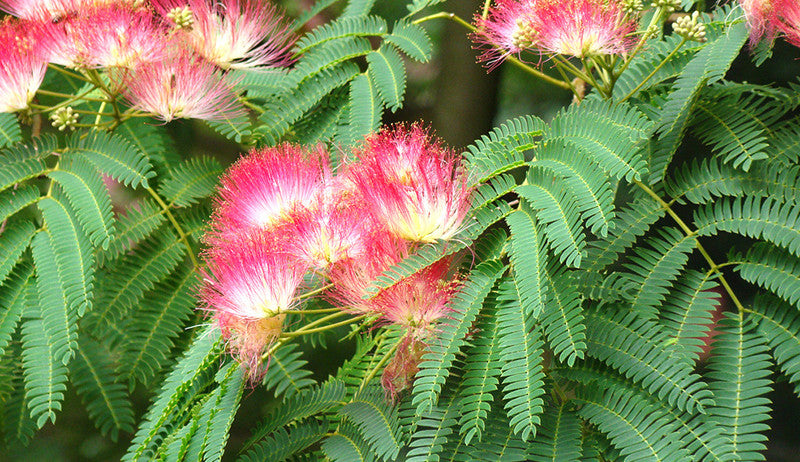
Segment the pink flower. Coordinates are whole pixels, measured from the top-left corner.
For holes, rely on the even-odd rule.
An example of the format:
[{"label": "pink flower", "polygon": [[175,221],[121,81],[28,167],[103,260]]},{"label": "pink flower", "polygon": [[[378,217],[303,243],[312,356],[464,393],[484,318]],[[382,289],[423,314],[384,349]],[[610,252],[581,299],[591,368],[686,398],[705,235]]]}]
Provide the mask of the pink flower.
[{"label": "pink flower", "polygon": [[796,46],[800,47],[800,2],[785,0],[780,3],[780,13],[783,19],[778,26],[785,36],[786,40]]},{"label": "pink flower", "polygon": [[166,28],[146,9],[114,4],[86,7],[77,14],[65,18],[54,24],[49,22],[43,33],[47,38],[44,46],[48,52],[49,60],[54,63],[76,68],[84,67],[132,67],[142,62],[157,61],[165,58],[167,41]]},{"label": "pink flower", "polygon": [[265,232],[228,242],[211,250],[206,256],[208,269],[201,292],[201,299],[221,329],[231,348],[255,377],[264,348],[275,339],[280,332],[283,319],[282,313],[295,307],[295,293],[302,283],[306,267],[291,256],[275,247],[272,237]]},{"label": "pink flower", "polygon": [[[187,40],[195,50],[209,61],[223,68],[270,68],[284,66],[291,62],[289,51],[295,39],[285,19],[275,6],[260,0],[157,0],[154,4],[159,13],[168,18],[172,18],[176,25],[185,29]],[[191,14],[191,20],[175,21],[176,12]]]},{"label": "pink flower", "polygon": [[[770,41],[774,40],[778,32],[779,24],[778,11],[775,7],[777,3],[782,3],[782,0],[739,0],[744,11],[747,24],[750,29],[750,46],[752,47],[764,38]],[[790,1],[785,3],[794,3]]]},{"label": "pink flower", "polygon": [[134,108],[151,113],[167,122],[177,118],[190,118],[212,120],[218,120],[236,117],[245,113],[238,103],[230,82],[214,65],[195,56],[192,52],[178,48],[174,55],[158,61],[143,63],[137,66],[130,72],[122,73],[122,94]]},{"label": "pink flower", "polygon": [[627,18],[620,3],[616,0],[538,0],[533,8],[531,28],[536,31],[536,47],[550,53],[578,57],[623,54],[631,50],[637,40],[631,35],[637,28],[634,18]]},{"label": "pink flower", "polygon": [[532,48],[535,40],[535,32],[531,27],[532,21],[531,17],[532,9],[535,0],[498,0],[493,8],[491,8],[487,17],[476,16],[475,20],[478,31],[472,35],[472,39],[481,47],[487,49],[477,59],[485,63],[492,70],[510,55],[520,53],[524,50]]},{"label": "pink flower", "polygon": [[408,243],[397,239],[382,229],[376,229],[364,237],[364,251],[358,255],[340,260],[331,266],[328,276],[334,287],[328,294],[328,298],[345,309],[357,313],[368,313],[380,315],[381,311],[372,298],[375,294],[370,291],[372,282],[386,270],[398,263],[408,256],[410,252]]},{"label": "pink flower", "polygon": [[398,237],[416,242],[427,243],[450,239],[459,231],[470,207],[470,197],[472,190],[467,183],[467,177],[458,157],[451,151],[444,148],[439,141],[431,138],[424,129],[417,125],[408,128],[401,126],[385,130],[368,138],[363,149],[359,154],[360,164],[353,167],[351,173],[353,180],[379,222]]},{"label": "pink flower", "polygon": [[362,201],[352,195],[352,191],[343,188],[342,182],[333,180],[325,189],[324,193],[317,195],[313,205],[298,209],[290,216],[284,229],[292,237],[287,240],[290,251],[311,266],[324,271],[332,264],[346,258],[356,258],[365,252],[365,238],[376,226]]},{"label": "pink flower", "polygon": [[0,112],[13,112],[25,109],[42,83],[47,67],[47,63],[41,56],[35,39],[36,35],[26,24],[9,18],[0,22],[0,41],[3,45],[0,49]]},{"label": "pink flower", "polygon": [[444,258],[419,271],[378,293],[372,301],[385,320],[393,324],[401,326],[413,337],[420,340],[428,339],[435,332],[437,321],[446,316],[451,311],[449,304],[459,284],[450,277],[452,258]]},{"label": "pink flower", "polygon": [[299,206],[311,204],[322,190],[330,173],[328,162],[328,153],[321,147],[309,149],[286,143],[278,146],[252,150],[233,165],[221,179],[216,201],[216,208],[212,221],[212,232],[209,237],[209,242],[224,241],[241,234],[246,234],[254,230],[270,228],[287,219],[292,211]]},{"label": "pink flower", "polygon": [[115,2],[115,0],[0,0],[0,10],[7,12],[12,15],[24,19],[40,21],[48,21],[58,22],[62,20],[66,17],[75,15],[82,11],[87,7],[110,4]]},{"label": "pink flower", "polygon": [[426,343],[410,336],[405,336],[400,340],[400,344],[397,349],[394,356],[384,370],[381,377],[381,383],[389,399],[394,401],[400,393],[411,387],[416,374],[419,370],[419,365],[426,347]]}]

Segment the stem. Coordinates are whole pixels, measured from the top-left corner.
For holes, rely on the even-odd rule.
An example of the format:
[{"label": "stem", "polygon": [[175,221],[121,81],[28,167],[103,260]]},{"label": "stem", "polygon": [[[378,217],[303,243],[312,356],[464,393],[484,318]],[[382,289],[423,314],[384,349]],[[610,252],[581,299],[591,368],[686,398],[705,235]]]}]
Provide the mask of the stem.
[{"label": "stem", "polygon": [[[317,322],[310,323],[297,331],[289,332],[281,335],[282,338],[292,338],[308,334],[322,332],[338,327],[354,323],[359,321],[367,317],[367,315],[360,315],[360,316],[336,323],[314,328],[308,328]],[[349,313],[341,312],[345,315]],[[333,315],[326,317],[326,318],[334,316]]]},{"label": "stem", "polygon": [[634,95],[641,88],[671,59],[688,40],[685,36],[666,58],[656,67],[632,90],[619,101],[620,104],[625,101]]},{"label": "stem", "polygon": [[245,107],[247,107],[260,114],[262,114],[266,111],[264,109],[252,103],[245,98],[244,98],[240,96],[238,99]]},{"label": "stem", "polygon": [[323,286],[314,290],[307,292],[297,297],[296,296],[297,300],[301,300],[303,299],[312,297],[333,287],[335,285],[331,283]]},{"label": "stem", "polygon": [[481,17],[485,20],[488,16],[489,10],[492,0],[486,0],[484,4],[482,13]]},{"label": "stem", "polygon": [[105,103],[103,102],[108,102],[108,99],[102,98],[87,97],[86,95],[96,88],[93,88],[78,96],[56,92],[40,89],[37,90],[37,93],[45,96],[49,96],[67,99],[73,101],[80,99],[87,101],[98,102]]},{"label": "stem", "polygon": [[53,64],[48,64],[48,67],[58,72],[75,79],[81,80],[85,82],[91,82],[85,76],[67,70],[61,67],[57,66]]},{"label": "stem", "polygon": [[342,311],[337,306],[333,308],[321,309],[308,309],[304,310],[298,309],[293,309],[282,311],[278,314],[299,314],[303,315],[308,314],[316,314],[329,313],[333,312]]},{"label": "stem", "polygon": [[200,266],[193,249],[189,242],[188,237],[172,213],[169,206],[164,201],[156,191],[148,187],[147,190],[154,199],[158,203],[162,210],[166,215],[186,247],[191,261],[196,269]]},{"label": "stem", "polygon": [[378,363],[362,381],[360,386],[359,391],[363,389],[375,376],[379,370],[383,367],[394,354],[399,347],[399,346],[403,338],[399,338],[391,348],[381,359]]},{"label": "stem", "polygon": [[[697,248],[710,266],[710,271],[718,272],[720,282],[737,308],[740,319],[743,315],[744,307],[739,299],[736,295],[720,270],[721,266],[716,264],[713,260],[710,255],[698,240]],[[667,212],[684,232],[688,236],[696,235],[696,231],[691,230],[687,224],[681,219],[661,197],[644,184],[639,181],[634,182],[638,186],[659,203]]]},{"label": "stem", "polygon": [[[513,56],[507,56],[506,61],[534,76],[566,90],[571,90],[570,85],[563,81],[554,78],[529,66]],[[419,24],[434,19],[442,18],[451,20],[463,26],[473,32],[479,32],[474,26],[453,13],[445,12],[439,12],[413,21],[413,24]]]}]

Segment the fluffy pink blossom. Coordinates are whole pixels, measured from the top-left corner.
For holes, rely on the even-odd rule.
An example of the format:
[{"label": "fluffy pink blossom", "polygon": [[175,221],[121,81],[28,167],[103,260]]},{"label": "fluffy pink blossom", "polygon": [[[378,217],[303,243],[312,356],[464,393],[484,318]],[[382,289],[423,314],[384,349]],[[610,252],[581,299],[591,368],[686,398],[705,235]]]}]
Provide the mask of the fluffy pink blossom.
[{"label": "fluffy pink blossom", "polygon": [[122,73],[122,92],[124,97],[134,108],[151,113],[167,122],[177,118],[190,118],[212,120],[231,118],[244,114],[244,110],[238,102],[228,78],[219,72],[215,65],[196,56],[190,51],[178,48],[173,55],[159,61],[142,63],[129,72]]},{"label": "fluffy pink blossom", "polygon": [[381,377],[381,383],[389,399],[395,400],[400,393],[411,387],[416,374],[419,370],[419,365],[426,347],[426,343],[409,335],[407,335],[402,338],[394,356],[387,365],[384,370]]},{"label": "fluffy pink blossom", "polygon": [[[58,22],[67,17],[75,15],[87,8],[103,5],[129,3],[116,0],[0,0],[0,10],[4,11],[16,17],[29,20]],[[133,4],[132,0],[129,4]]]},{"label": "fluffy pink blossom", "polygon": [[0,112],[15,112],[26,108],[43,81],[46,70],[47,63],[40,55],[36,41],[36,34],[23,23],[10,18],[0,21],[0,41],[3,45],[0,49]]},{"label": "fluffy pink blossom", "polygon": [[291,214],[284,229],[291,237],[287,240],[290,251],[311,266],[323,271],[332,264],[346,258],[357,258],[365,252],[366,238],[376,226],[363,201],[356,197],[338,181],[333,180],[325,189],[322,194],[318,194],[310,207],[299,208]]},{"label": "fluffy pink blossom", "polygon": [[362,150],[358,153],[360,164],[353,168],[351,174],[354,182],[378,220],[391,232],[401,238],[416,242],[427,243],[450,239],[460,230],[470,207],[470,197],[472,190],[468,185],[467,176],[456,154],[442,146],[441,142],[431,138],[425,130],[416,124],[408,128],[401,126],[388,129],[368,138]]},{"label": "fluffy pink blossom", "polygon": [[208,268],[201,294],[201,299],[220,327],[231,347],[239,356],[241,361],[252,371],[256,370],[264,349],[280,332],[282,321],[281,313],[294,308],[296,294],[303,281],[306,267],[290,255],[276,248],[272,237],[267,233],[259,233],[226,242],[212,250],[206,255]]},{"label": "fluffy pink blossom", "polygon": [[532,7],[535,0],[498,0],[490,10],[487,17],[476,16],[475,21],[478,32],[472,34],[472,38],[479,46],[486,49],[477,59],[483,62],[491,69],[497,66],[509,55],[521,53],[523,50],[532,48],[535,40],[535,32],[532,28]]},{"label": "fluffy pink blossom", "polygon": [[785,36],[786,40],[796,46],[800,47],[800,4],[796,1],[782,0],[780,6],[780,12],[782,19],[779,25],[780,30]]},{"label": "fluffy pink blossom", "polygon": [[328,277],[335,287],[327,294],[331,301],[349,311],[360,313],[382,314],[373,297],[375,294],[371,292],[371,283],[386,270],[406,258],[410,254],[409,243],[395,238],[383,229],[376,229],[371,233],[364,236],[364,251],[358,255],[340,260],[331,266]]},{"label": "fluffy pink blossom", "polygon": [[419,271],[378,293],[372,301],[385,320],[392,324],[401,326],[413,337],[420,340],[428,339],[435,331],[437,322],[448,315],[451,311],[449,304],[459,284],[450,277],[452,258],[444,258]]},{"label": "fluffy pink blossom", "polygon": [[616,0],[539,0],[535,2],[531,26],[536,32],[536,47],[550,53],[578,57],[623,54],[631,50],[637,40],[631,35],[636,29],[637,25],[635,19],[626,17],[621,4]]},{"label": "fluffy pink blossom", "polygon": [[167,18],[175,14],[176,9],[181,9],[191,16],[190,25],[180,24],[182,31],[193,48],[205,58],[223,68],[265,68],[285,66],[291,61],[289,51],[295,39],[287,22],[274,5],[261,0],[158,0],[153,3],[158,12]]},{"label": "fluffy pink blossom", "polygon": [[233,165],[221,179],[216,201],[216,207],[212,222],[212,231],[208,242],[224,241],[241,234],[246,234],[254,230],[271,228],[289,217],[290,213],[299,206],[312,203],[325,186],[326,180],[330,175],[327,152],[321,147],[308,149],[286,143],[278,146],[252,150]]},{"label": "fluffy pink blossom", "polygon": [[43,31],[46,38],[44,45],[50,62],[76,68],[107,67],[132,67],[143,62],[157,61],[165,58],[167,41],[165,26],[146,9],[117,4],[86,7],[78,13],[67,17],[55,23],[48,22]]},{"label": "fluffy pink blossom", "polygon": [[781,0],[739,0],[744,11],[747,24],[750,29],[750,45],[753,46],[765,38],[770,41],[774,40],[778,32],[780,22],[778,16],[778,4],[783,3],[794,3]]}]

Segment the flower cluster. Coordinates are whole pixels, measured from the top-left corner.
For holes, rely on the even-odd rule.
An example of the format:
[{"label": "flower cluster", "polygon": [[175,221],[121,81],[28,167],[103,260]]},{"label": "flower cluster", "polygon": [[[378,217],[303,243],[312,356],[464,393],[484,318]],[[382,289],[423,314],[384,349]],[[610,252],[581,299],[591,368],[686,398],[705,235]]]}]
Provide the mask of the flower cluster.
[{"label": "flower cluster", "polygon": [[437,330],[437,323],[448,315],[450,301],[458,286],[453,257],[444,258],[387,288],[374,293],[370,285],[382,273],[411,254],[419,246],[451,239],[462,229],[470,205],[472,189],[459,158],[418,125],[400,125],[368,137],[334,173],[328,152],[322,147],[306,148],[288,144],[253,150],[234,164],[221,179],[210,228],[204,240],[210,245],[205,256],[208,267],[203,294],[205,305],[242,363],[248,366],[252,377],[258,377],[260,360],[267,346],[280,336],[283,318],[297,309],[305,288],[324,284],[323,298],[345,313],[356,314],[401,328],[405,334],[384,378],[384,385],[393,395],[409,385],[423,348]]},{"label": "flower cluster", "polygon": [[613,0],[498,0],[486,17],[476,16],[477,33],[473,34],[473,41],[488,48],[479,58],[492,68],[511,55],[527,50],[549,55],[561,55],[580,58],[628,53],[636,42],[632,34],[636,29],[636,18],[625,11],[630,11],[625,2]]},{"label": "flower cluster", "polygon": [[47,64],[52,63],[81,71],[106,69],[110,83],[105,84],[110,93],[119,94],[135,109],[148,112],[166,121],[178,118],[218,119],[234,117],[242,113],[227,70],[232,68],[264,70],[288,65],[291,61],[290,49],[294,40],[287,23],[274,6],[262,0],[0,0],[0,8],[16,17],[0,22],[0,38],[4,39],[0,68],[0,111],[11,112],[26,109],[42,81]]},{"label": "flower cluster", "polygon": [[786,40],[796,46],[800,46],[800,4],[795,0],[740,0],[750,32],[750,45],[753,46],[762,40],[772,41],[782,33]]}]

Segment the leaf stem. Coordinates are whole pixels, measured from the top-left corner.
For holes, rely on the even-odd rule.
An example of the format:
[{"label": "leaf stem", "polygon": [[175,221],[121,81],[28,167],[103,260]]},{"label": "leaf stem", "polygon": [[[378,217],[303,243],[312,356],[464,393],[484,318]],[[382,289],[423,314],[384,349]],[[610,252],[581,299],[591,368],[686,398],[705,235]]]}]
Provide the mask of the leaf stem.
[{"label": "leaf stem", "polygon": [[186,247],[191,261],[195,268],[199,268],[199,263],[195,255],[194,250],[190,244],[188,237],[172,213],[170,208],[154,189],[148,187],[147,190],[164,212],[178,234],[180,239]]},{"label": "leaf stem", "polygon": [[622,98],[618,101],[621,103],[625,101],[631,97],[635,94],[667,63],[679,50],[688,40],[685,36],[672,51],[658,64],[638,85]]},{"label": "leaf stem", "polygon": [[[721,266],[716,264],[710,255],[698,240],[697,247],[701,254],[710,266],[710,271],[718,272],[720,282],[737,308],[740,319],[743,317],[744,307],[736,295],[720,270]],[[634,183],[660,204],[684,232],[688,236],[693,236],[698,233],[692,230],[672,209],[662,198],[651,189],[640,181]]]},{"label": "leaf stem", "polygon": [[[536,77],[566,90],[571,90],[570,85],[566,82],[554,78],[524,63],[520,60],[512,56],[508,56],[506,60],[515,66]],[[419,24],[434,19],[442,18],[451,20],[459,24],[473,32],[479,33],[479,31],[471,24],[453,13],[445,12],[440,12],[414,20],[412,24]],[[497,49],[502,47],[495,46]]]},{"label": "leaf stem", "polygon": [[402,336],[394,344],[390,349],[381,359],[365,378],[363,379],[359,388],[359,391],[363,389],[375,376],[380,369],[385,366],[385,365],[393,355],[394,355],[402,341]]},{"label": "leaf stem", "polygon": [[[357,322],[367,317],[367,315],[361,315],[347,320],[332,324],[330,324],[320,327],[308,328],[313,325],[318,322],[317,321],[310,323],[299,330],[282,334],[282,337],[287,338],[291,338],[308,334],[322,332],[338,327],[339,327]],[[327,317],[321,319],[332,318],[335,315],[330,315]],[[341,312],[343,314],[348,314],[347,312]],[[334,314],[338,315],[338,313]]]}]

